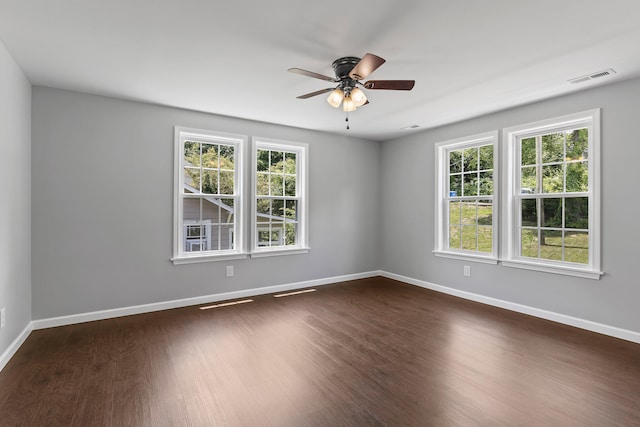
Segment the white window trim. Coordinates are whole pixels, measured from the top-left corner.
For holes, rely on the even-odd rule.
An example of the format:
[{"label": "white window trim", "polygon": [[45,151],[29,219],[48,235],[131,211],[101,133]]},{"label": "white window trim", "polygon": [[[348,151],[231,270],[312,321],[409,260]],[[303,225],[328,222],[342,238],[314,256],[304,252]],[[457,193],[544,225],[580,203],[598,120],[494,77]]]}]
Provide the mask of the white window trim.
[{"label": "white window trim", "polygon": [[[175,264],[182,264],[247,258],[243,236],[244,226],[243,206],[244,200],[243,173],[244,167],[243,152],[248,140],[247,136],[176,126],[174,130],[174,229],[173,256],[170,260]],[[227,144],[234,146],[234,168],[235,192],[233,196],[235,200],[234,211],[235,248],[231,250],[223,250],[196,252],[187,253],[182,250],[183,234],[183,203],[182,190],[184,186],[184,177],[182,160],[183,152],[183,144],[186,139],[192,139],[207,142]]]},{"label": "white window trim", "polygon": [[[251,258],[272,256],[309,253],[308,236],[308,144],[295,142],[284,141],[259,137],[251,137],[251,164],[250,168],[251,180],[251,200],[250,204],[251,226]],[[256,218],[257,179],[256,175],[257,163],[257,149],[263,149],[290,152],[294,152],[298,160],[296,169],[298,175],[297,182],[298,188],[301,193],[300,197],[301,201],[297,207],[298,211],[298,228],[297,245],[268,247],[258,246],[257,241],[258,235],[257,230],[258,226]]]},{"label": "white window trim", "polygon": [[[435,256],[493,264],[497,264],[498,258],[499,204],[499,187],[500,179],[498,166],[499,148],[499,130],[492,131],[465,137],[440,142],[435,144],[435,157],[436,161],[435,176],[435,199],[434,248],[433,252]],[[492,143],[494,147],[493,178],[494,184],[492,224],[493,252],[485,254],[477,252],[456,251],[448,249],[448,228],[444,226],[448,221],[446,198],[448,183],[445,179],[445,171],[448,177],[449,163],[447,154],[450,149],[458,149]]]},{"label": "white window trim", "polygon": [[[600,134],[600,108],[507,128],[503,129],[503,142],[504,146],[503,169],[506,179],[502,194],[502,207],[503,213],[501,251],[502,264],[506,266],[574,276],[593,279],[599,279],[603,273],[601,269],[600,238],[601,227],[600,212]],[[517,139],[532,134],[538,134],[568,127],[585,125],[590,128],[589,137],[589,238],[590,260],[589,265],[583,267],[550,261],[532,260],[518,256],[518,223],[516,203],[517,199],[515,192],[517,185],[519,159],[516,144]]]}]

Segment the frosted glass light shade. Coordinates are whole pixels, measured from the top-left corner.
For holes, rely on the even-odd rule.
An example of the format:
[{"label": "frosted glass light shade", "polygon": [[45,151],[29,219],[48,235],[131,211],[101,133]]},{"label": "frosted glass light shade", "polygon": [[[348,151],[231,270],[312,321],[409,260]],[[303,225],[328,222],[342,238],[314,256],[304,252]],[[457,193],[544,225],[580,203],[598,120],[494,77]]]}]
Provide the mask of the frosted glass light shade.
[{"label": "frosted glass light shade", "polygon": [[367,98],[363,91],[356,87],[356,88],[352,89],[350,94],[350,98],[352,99],[355,106],[355,107],[359,107],[365,104],[367,100]]},{"label": "frosted glass light shade", "polygon": [[343,110],[346,112],[350,112],[355,111],[357,107],[351,97],[352,96],[348,96],[344,98],[343,105]]},{"label": "frosted glass light shade", "polygon": [[338,88],[334,89],[329,95],[327,99],[327,101],[332,107],[337,108],[338,108],[344,97],[344,93]]}]

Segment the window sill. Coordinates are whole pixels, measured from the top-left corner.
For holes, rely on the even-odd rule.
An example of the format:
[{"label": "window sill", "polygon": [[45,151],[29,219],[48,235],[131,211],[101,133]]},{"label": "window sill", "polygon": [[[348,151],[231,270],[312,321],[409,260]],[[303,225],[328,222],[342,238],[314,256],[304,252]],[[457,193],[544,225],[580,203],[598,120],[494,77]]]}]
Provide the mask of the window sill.
[{"label": "window sill", "polygon": [[595,280],[599,280],[603,272],[576,267],[564,266],[545,264],[521,260],[503,260],[502,264],[507,267],[519,268],[550,273],[559,274],[591,279]]},{"label": "window sill", "polygon": [[174,265],[188,264],[208,262],[224,261],[231,260],[246,259],[249,255],[245,253],[233,253],[231,254],[226,254],[214,255],[210,254],[204,255],[186,256],[182,256],[170,258]]},{"label": "window sill", "polygon": [[490,264],[494,264],[494,265],[498,263],[498,259],[490,255],[479,255],[463,253],[455,252],[450,252],[434,250],[433,252],[435,256],[454,259],[476,262]]},{"label": "window sill", "polygon": [[310,252],[310,248],[292,248],[290,249],[276,249],[260,250],[256,250],[256,252],[252,252],[250,255],[251,258],[256,258],[276,256],[302,254]]}]

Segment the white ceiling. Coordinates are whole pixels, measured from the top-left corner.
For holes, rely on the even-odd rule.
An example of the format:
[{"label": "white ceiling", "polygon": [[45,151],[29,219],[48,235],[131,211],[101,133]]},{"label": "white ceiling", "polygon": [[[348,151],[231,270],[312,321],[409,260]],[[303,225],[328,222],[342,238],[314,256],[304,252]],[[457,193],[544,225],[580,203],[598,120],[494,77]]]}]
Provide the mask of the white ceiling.
[{"label": "white ceiling", "polygon": [[[0,0],[0,38],[33,84],[154,103],[291,126],[340,133],[381,141],[409,133],[401,128],[417,124],[424,129],[614,81],[640,76],[640,0],[413,0],[399,1],[368,0],[307,2],[303,0],[245,1],[169,0]],[[300,101],[295,96],[332,86],[327,82],[286,72],[292,66],[332,76],[331,62],[340,56],[362,56],[369,51],[388,60],[368,79],[416,79],[413,91],[366,91],[371,103],[350,114],[351,130],[345,130],[344,113],[328,106],[323,95]],[[615,75],[580,84],[570,84],[566,80],[613,67]]]}]

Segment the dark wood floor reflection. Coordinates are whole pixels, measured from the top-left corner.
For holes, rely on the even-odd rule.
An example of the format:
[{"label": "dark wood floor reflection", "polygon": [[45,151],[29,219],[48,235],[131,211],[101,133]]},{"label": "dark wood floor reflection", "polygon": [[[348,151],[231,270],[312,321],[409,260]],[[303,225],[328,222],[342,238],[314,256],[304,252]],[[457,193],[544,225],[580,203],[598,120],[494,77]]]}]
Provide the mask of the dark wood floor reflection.
[{"label": "dark wood floor reflection", "polygon": [[384,426],[502,426],[640,426],[640,345],[452,297],[382,278],[373,278],[320,287],[314,292],[281,298],[259,296],[251,303],[206,310],[192,307],[37,331],[34,331],[0,375],[0,426]]}]

